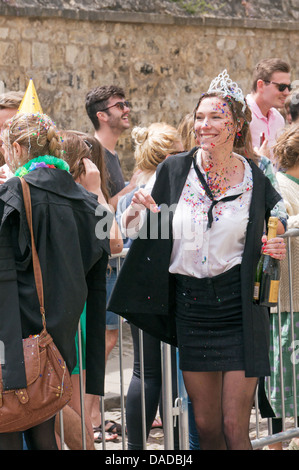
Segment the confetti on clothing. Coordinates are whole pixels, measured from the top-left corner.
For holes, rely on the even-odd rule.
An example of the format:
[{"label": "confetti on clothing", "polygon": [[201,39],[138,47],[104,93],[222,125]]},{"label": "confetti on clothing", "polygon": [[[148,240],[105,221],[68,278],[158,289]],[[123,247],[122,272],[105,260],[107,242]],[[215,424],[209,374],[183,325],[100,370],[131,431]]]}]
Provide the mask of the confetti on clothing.
[{"label": "confetti on clothing", "polygon": [[[230,268],[231,263],[241,262],[244,246],[253,186],[251,167],[243,156],[237,156],[243,163],[245,168],[243,181],[239,184],[232,186],[217,187],[215,182],[214,196],[217,200],[238,194],[242,194],[233,201],[219,202],[213,209],[213,226],[207,231],[208,217],[208,211],[211,205],[211,201],[200,182],[193,167],[191,167],[176,210],[173,221],[173,236],[174,242],[172,259],[173,263],[170,267],[170,272],[176,272],[179,267],[179,258],[183,267],[181,274],[199,277],[210,277],[218,274]],[[198,157],[198,165],[202,173],[208,178],[201,165],[201,157],[199,153]]]}]

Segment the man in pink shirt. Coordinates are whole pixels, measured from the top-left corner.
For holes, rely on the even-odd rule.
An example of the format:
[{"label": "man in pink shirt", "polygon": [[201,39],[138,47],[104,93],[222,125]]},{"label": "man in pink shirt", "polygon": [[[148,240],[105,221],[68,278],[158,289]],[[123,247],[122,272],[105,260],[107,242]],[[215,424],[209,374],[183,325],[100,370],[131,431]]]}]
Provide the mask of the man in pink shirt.
[{"label": "man in pink shirt", "polygon": [[266,156],[271,159],[273,155],[272,148],[279,134],[283,129],[285,125],[285,121],[278,109],[283,108],[285,101],[291,90],[290,71],[290,67],[288,63],[278,58],[266,59],[259,62],[255,67],[251,94],[247,95],[247,102],[252,112],[252,119],[250,126],[253,144],[255,148],[259,149],[258,153]]}]

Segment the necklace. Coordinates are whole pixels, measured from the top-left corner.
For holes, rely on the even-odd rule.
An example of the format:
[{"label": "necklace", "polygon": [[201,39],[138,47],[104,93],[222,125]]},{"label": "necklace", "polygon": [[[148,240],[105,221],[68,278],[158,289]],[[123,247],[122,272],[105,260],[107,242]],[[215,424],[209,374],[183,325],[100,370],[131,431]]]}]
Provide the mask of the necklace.
[{"label": "necklace", "polygon": [[54,156],[44,155],[30,160],[25,164],[17,169],[15,173],[15,176],[21,177],[38,168],[57,168],[62,170],[69,171],[69,165],[63,160]]}]

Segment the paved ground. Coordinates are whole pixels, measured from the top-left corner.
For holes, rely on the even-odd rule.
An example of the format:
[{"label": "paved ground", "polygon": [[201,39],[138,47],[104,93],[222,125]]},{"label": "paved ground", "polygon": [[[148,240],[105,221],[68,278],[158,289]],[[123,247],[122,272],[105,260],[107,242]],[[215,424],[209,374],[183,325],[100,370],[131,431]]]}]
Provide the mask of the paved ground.
[{"label": "paved ground", "polygon": [[[112,352],[107,364],[105,387],[105,419],[111,419],[117,422],[121,423],[122,419],[120,404],[120,396],[121,392],[120,381],[119,363],[120,363],[119,345],[118,344]],[[132,374],[133,357],[131,336],[128,324],[123,323],[122,346],[122,350],[121,359],[123,367],[123,384],[122,389],[125,398]],[[261,420],[259,417],[258,435],[257,436],[256,413],[253,408],[250,424],[250,436],[251,440],[268,436],[268,424],[266,419]],[[164,450],[164,435],[162,429],[153,429],[150,434],[147,445],[147,450]],[[123,441],[121,436],[117,442],[106,442],[106,450],[122,450],[127,448],[126,440]],[[287,420],[287,430],[293,426],[293,420]],[[103,444],[96,444],[96,450],[103,450]],[[288,449],[289,441],[284,442],[284,449]]]}]

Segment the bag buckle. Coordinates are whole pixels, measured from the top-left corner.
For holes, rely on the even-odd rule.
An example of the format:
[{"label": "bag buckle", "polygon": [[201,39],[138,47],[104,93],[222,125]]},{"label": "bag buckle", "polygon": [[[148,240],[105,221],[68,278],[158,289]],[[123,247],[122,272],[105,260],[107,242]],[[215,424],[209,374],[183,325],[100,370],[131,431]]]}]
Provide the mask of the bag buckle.
[{"label": "bag buckle", "polygon": [[18,398],[20,403],[22,404],[26,404],[29,400],[29,398],[26,389],[17,389],[19,390],[15,390],[15,393]]}]

